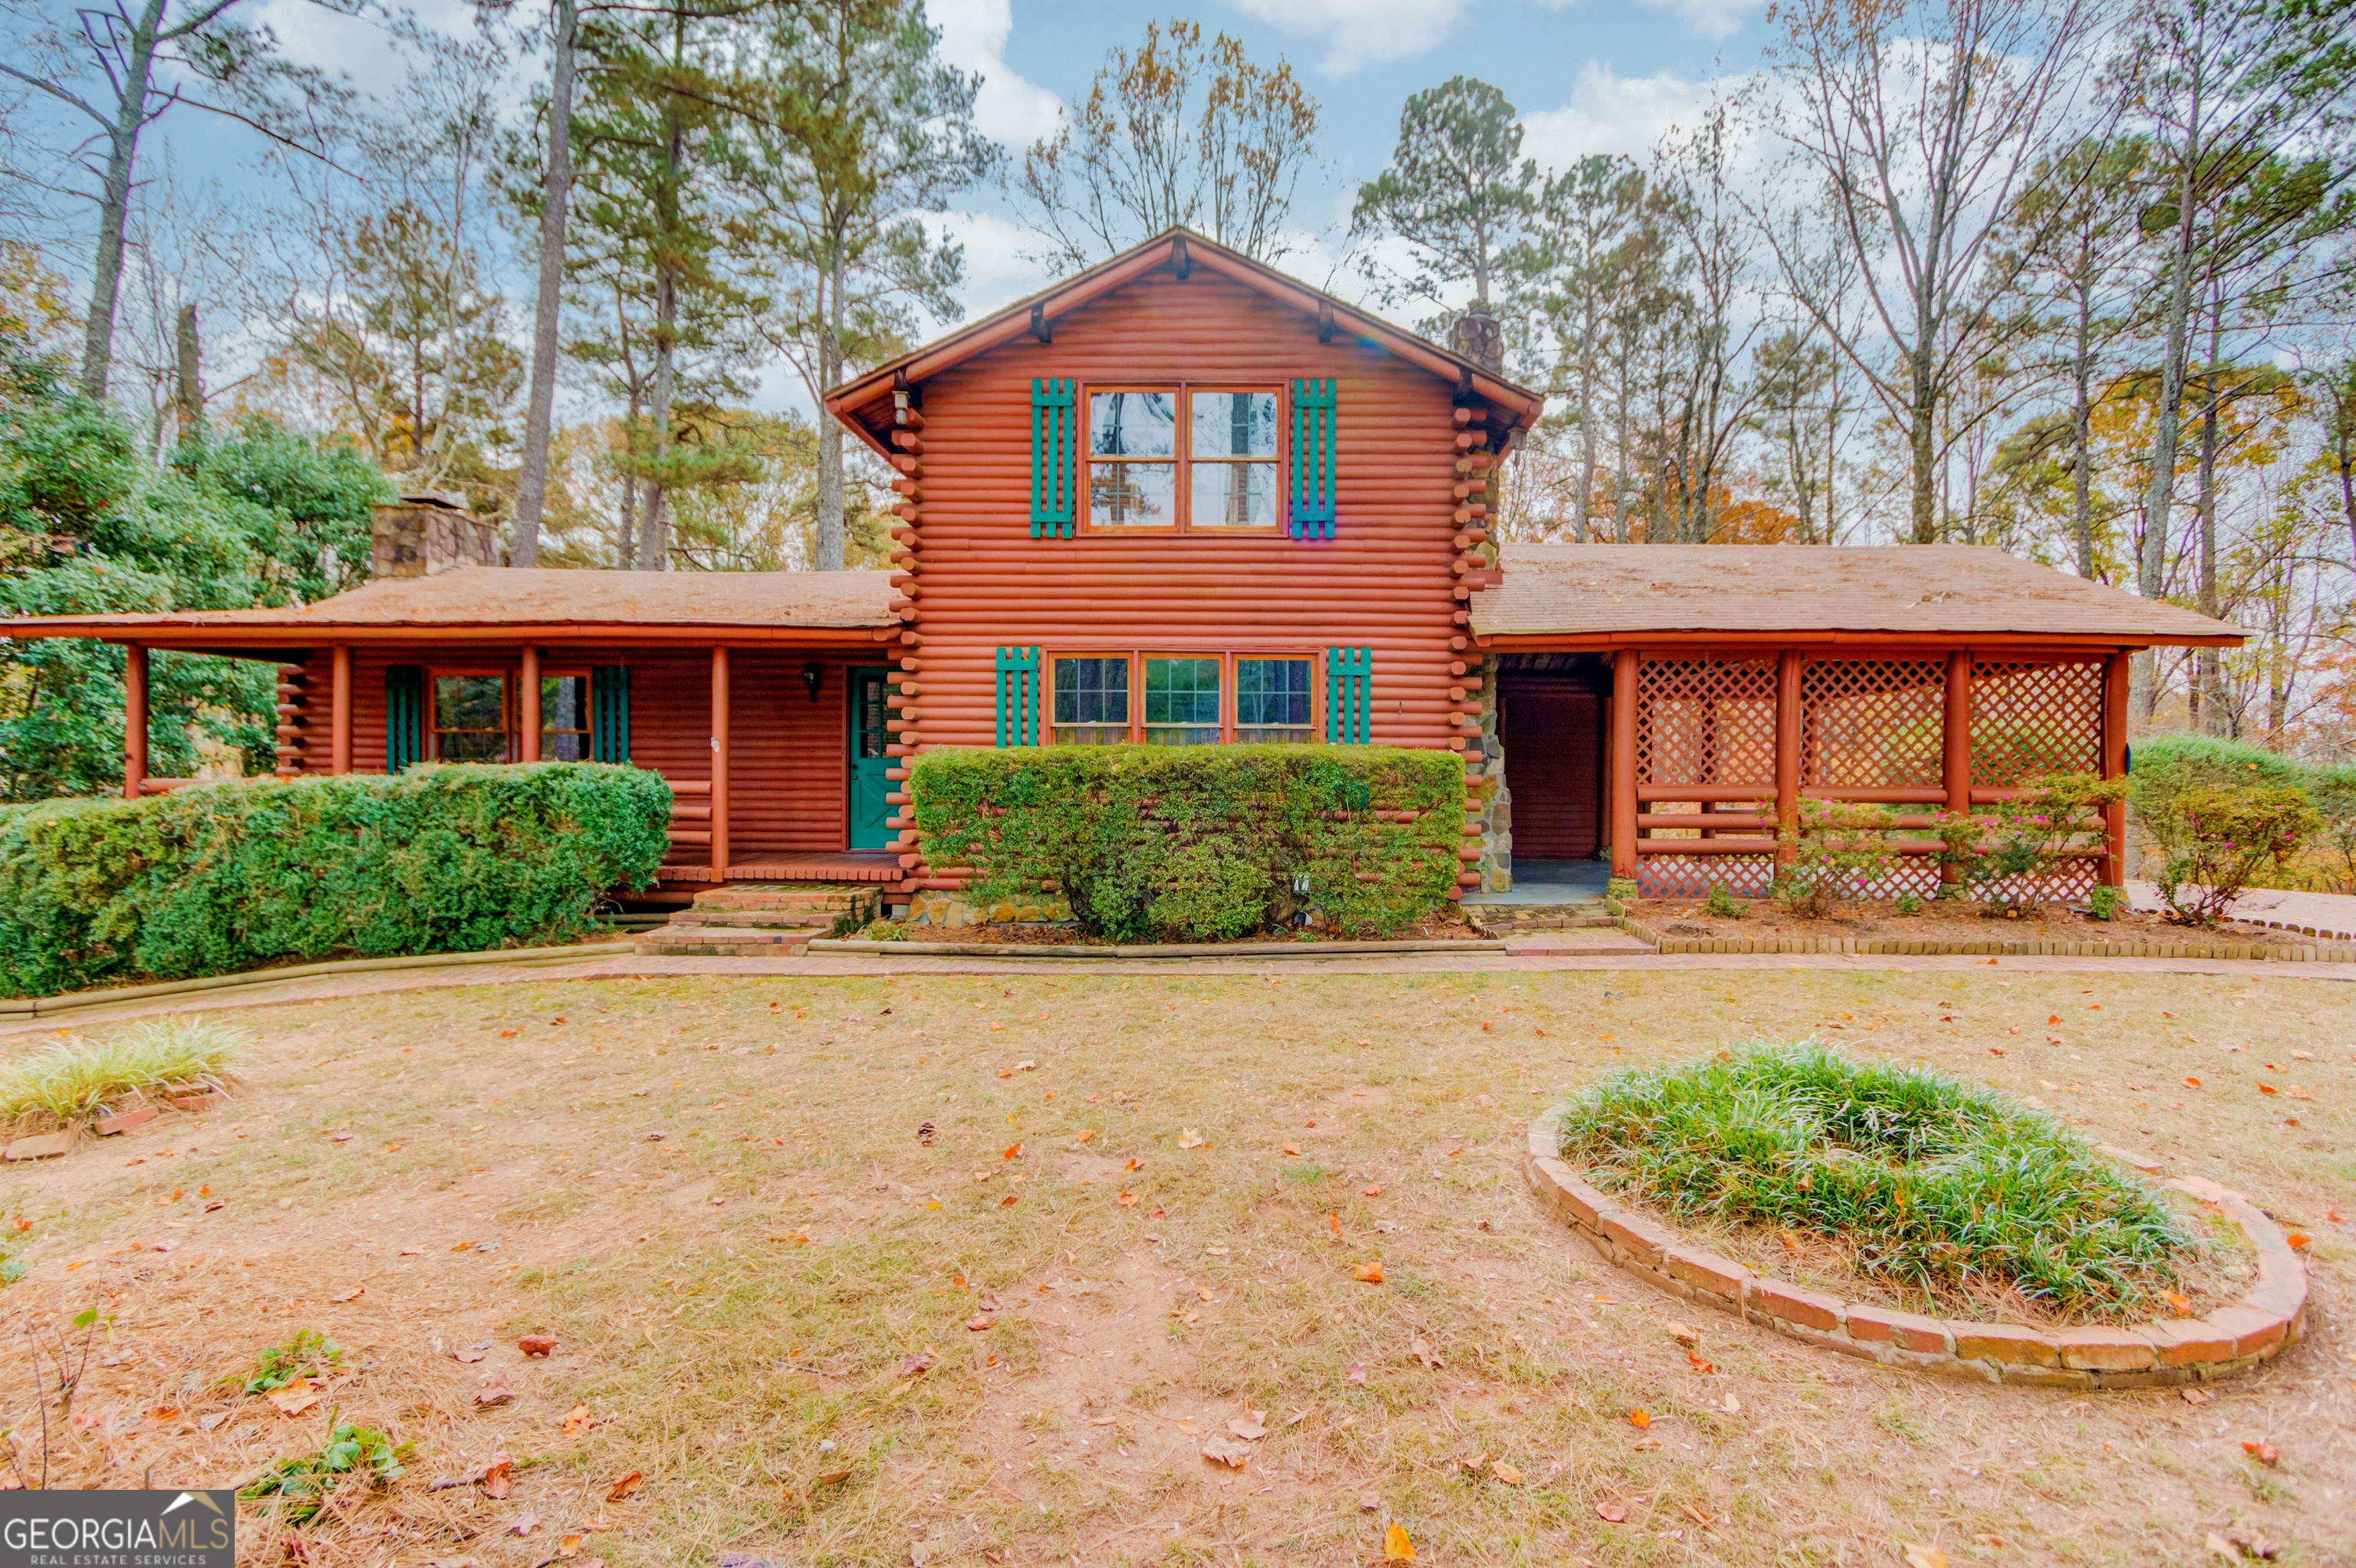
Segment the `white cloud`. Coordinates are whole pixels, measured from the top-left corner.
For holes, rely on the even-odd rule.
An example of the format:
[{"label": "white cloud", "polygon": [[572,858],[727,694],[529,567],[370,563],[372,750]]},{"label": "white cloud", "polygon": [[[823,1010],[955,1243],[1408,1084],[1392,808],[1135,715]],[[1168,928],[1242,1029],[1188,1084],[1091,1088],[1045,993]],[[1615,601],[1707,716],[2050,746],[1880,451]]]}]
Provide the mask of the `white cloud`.
[{"label": "white cloud", "polygon": [[1645,8],[1666,12],[1685,21],[1688,32],[1705,37],[1718,38],[1729,37],[1740,29],[1751,13],[1759,8],[1763,0],[1638,0]]},{"label": "white cloud", "polygon": [[1576,76],[1568,103],[1524,115],[1524,152],[1545,166],[1560,170],[1581,157],[1600,154],[1617,154],[1642,160],[1669,129],[1697,125],[1714,84],[1664,73],[1643,77],[1625,77],[1591,60]]},{"label": "white cloud", "polygon": [[[380,95],[400,88],[409,69],[401,54],[391,48],[385,30],[367,16],[346,15],[304,0],[264,0],[256,16],[279,37],[284,55],[296,63],[347,76],[361,91]],[[466,0],[423,0],[410,8],[418,21],[454,38],[470,34],[475,27],[474,6]]]},{"label": "white cloud", "polygon": [[1005,63],[1004,50],[1012,31],[1011,0],[930,0],[926,14],[940,33],[940,53],[951,65],[981,77],[975,107],[976,124],[985,135],[1018,152],[1055,130],[1062,107],[1059,98],[1052,91],[1023,78]]},{"label": "white cloud", "polygon": [[1332,75],[1345,76],[1370,63],[1419,56],[1440,43],[1467,10],[1469,0],[1237,0],[1239,10],[1285,31],[1323,40],[1329,49],[1319,66]]},{"label": "white cloud", "polygon": [[[964,281],[958,295],[965,309],[964,322],[971,322],[1044,287],[1052,278],[1044,265],[1025,259],[1025,252],[1044,249],[1043,240],[1004,216],[992,212],[958,210],[927,219],[937,237],[961,244],[964,255]],[[954,324],[935,323],[935,330],[946,330]]]}]

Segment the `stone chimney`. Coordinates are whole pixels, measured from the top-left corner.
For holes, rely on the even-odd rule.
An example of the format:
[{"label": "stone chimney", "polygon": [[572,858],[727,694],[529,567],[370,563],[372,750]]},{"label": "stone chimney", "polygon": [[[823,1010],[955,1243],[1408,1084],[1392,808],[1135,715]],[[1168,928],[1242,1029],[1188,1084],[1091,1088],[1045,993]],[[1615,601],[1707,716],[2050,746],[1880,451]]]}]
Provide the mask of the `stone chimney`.
[{"label": "stone chimney", "polygon": [[400,496],[397,502],[372,506],[372,575],[377,578],[425,576],[459,565],[500,565],[496,526],[466,512],[462,499],[434,492]]},{"label": "stone chimney", "polygon": [[1449,347],[1454,353],[1493,373],[1502,373],[1504,352],[1502,325],[1485,306],[1476,302],[1469,304],[1451,325]]}]

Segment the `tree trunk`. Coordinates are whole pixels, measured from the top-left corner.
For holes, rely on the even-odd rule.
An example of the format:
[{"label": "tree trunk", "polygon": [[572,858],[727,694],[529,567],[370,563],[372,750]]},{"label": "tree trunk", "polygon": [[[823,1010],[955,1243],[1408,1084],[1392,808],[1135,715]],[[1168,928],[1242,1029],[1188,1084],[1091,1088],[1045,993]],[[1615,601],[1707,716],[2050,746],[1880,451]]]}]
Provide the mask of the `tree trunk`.
[{"label": "tree trunk", "polygon": [[200,443],[204,434],[204,399],[201,383],[201,364],[197,306],[191,303],[180,308],[176,329],[177,377],[175,398],[178,443],[185,448]]},{"label": "tree trunk", "polygon": [[[2197,485],[2197,512],[2199,529],[2199,609],[2214,619],[2220,616],[2217,561],[2215,475],[2218,442],[2218,392],[2212,325],[2212,358],[2203,379],[2203,402]],[[2216,648],[2201,648],[2195,654],[2194,694],[2200,709],[2193,728],[2203,734],[2221,735],[2226,731],[2220,654]]]},{"label": "tree trunk", "polygon": [[544,177],[531,368],[511,560],[519,567],[536,566],[549,472],[562,289],[573,168],[570,144],[570,125],[574,83],[577,13],[574,0],[552,0],[553,61],[549,108],[548,156]]},{"label": "tree trunk", "polygon": [[2072,457],[2072,523],[2079,576],[2091,581],[2094,576],[2091,488],[2091,398],[2092,359],[2091,307],[2084,286],[2078,290],[2073,354]]},{"label": "tree trunk", "polygon": [[1911,518],[1912,544],[1926,545],[1938,542],[1939,528],[1934,454],[1937,395],[1931,373],[1931,349],[1926,336],[1912,352],[1912,395],[1910,406],[1910,458],[1912,480]]},{"label": "tree trunk", "polygon": [[[2169,261],[2160,389],[2155,416],[2144,537],[2138,567],[2138,592],[2153,602],[2164,597],[2180,404],[2187,352],[2193,262],[2198,167],[2203,155],[2200,84],[2197,80],[2179,155],[2179,212]],[[2147,725],[2158,703],[2156,654],[2146,649],[2135,655],[2131,671],[2131,709],[2136,720]]]},{"label": "tree trunk", "polygon": [[125,244],[128,203],[137,140],[145,118],[145,103],[156,41],[166,0],[149,0],[132,27],[123,80],[120,81],[117,112],[107,135],[107,160],[100,200],[100,216],[80,388],[92,401],[105,399],[111,360],[111,337],[117,307]]},{"label": "tree trunk", "polygon": [[1574,513],[1576,542],[1588,543],[1592,538],[1591,499],[1599,464],[1598,445],[1594,428],[1593,392],[1595,371],[1593,345],[1597,327],[1593,300],[1595,277],[1593,263],[1589,261],[1581,285],[1582,304],[1581,335],[1577,366],[1581,454],[1580,483]]},{"label": "tree trunk", "polygon": [[637,549],[638,480],[634,471],[636,451],[643,410],[637,374],[633,368],[628,384],[626,421],[624,428],[624,466],[620,489],[617,564],[624,571],[635,570]]},{"label": "tree trunk", "polygon": [[[818,454],[815,564],[818,571],[837,571],[844,570],[846,548],[842,426],[820,411]],[[842,237],[839,230],[831,237],[825,284],[828,293],[821,317],[819,364],[822,384],[829,389],[840,383],[842,372],[843,294],[844,274]]]},{"label": "tree trunk", "polygon": [[[680,226],[679,187],[683,158],[683,123],[676,95],[667,95],[664,166],[659,214],[662,248],[657,265],[655,348],[657,356],[651,413],[654,431],[653,474],[648,477],[639,562],[640,570],[659,571],[669,569],[669,538],[664,471],[670,445],[671,410],[676,388],[677,277],[671,242]],[[683,59],[684,16],[674,15],[674,66]]]}]

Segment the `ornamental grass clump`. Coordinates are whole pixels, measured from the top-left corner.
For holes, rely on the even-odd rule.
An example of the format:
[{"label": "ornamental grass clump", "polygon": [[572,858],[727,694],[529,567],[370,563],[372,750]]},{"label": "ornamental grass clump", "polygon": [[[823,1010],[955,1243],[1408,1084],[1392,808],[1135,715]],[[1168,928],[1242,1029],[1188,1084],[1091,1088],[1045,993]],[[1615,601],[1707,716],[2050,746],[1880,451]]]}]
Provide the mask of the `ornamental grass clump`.
[{"label": "ornamental grass clump", "polygon": [[2104,1315],[2151,1309],[2176,1282],[2190,1240],[2160,1199],[2041,1113],[1930,1071],[1857,1061],[1813,1043],[1757,1047],[1618,1075],[1572,1103],[1561,1119],[1561,1150],[1601,1187],[1692,1221],[1769,1225],[1830,1235],[1848,1248],[1860,1269],[1889,1283],[1939,1293],[1992,1282],[2065,1313]]},{"label": "ornamental grass clump", "polygon": [[167,1017],[101,1040],[71,1039],[35,1051],[0,1068],[0,1127],[19,1133],[81,1125],[110,1109],[120,1111],[142,1100],[159,1098],[166,1092],[219,1089],[242,1037],[228,1028],[202,1019]]}]

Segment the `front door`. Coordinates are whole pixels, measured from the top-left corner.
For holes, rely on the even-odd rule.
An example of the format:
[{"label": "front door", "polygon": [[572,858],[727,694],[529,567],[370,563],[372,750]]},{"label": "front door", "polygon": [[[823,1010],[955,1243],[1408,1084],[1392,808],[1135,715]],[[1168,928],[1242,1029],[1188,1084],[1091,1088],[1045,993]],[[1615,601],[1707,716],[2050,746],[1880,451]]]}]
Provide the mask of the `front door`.
[{"label": "front door", "polygon": [[849,849],[884,849],[893,836],[886,823],[891,810],[887,804],[885,705],[886,670],[881,667],[855,667],[849,671]]}]

